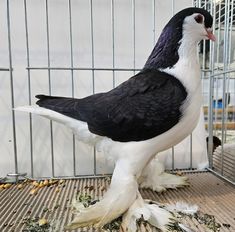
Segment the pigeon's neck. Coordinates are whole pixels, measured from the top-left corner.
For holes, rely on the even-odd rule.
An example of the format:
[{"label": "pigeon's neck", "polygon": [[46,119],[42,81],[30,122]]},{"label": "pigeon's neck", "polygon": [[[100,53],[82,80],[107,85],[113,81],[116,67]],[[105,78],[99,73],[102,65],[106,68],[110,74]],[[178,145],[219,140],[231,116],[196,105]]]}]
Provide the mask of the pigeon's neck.
[{"label": "pigeon's neck", "polygon": [[181,41],[181,43],[178,50],[179,60],[185,60],[183,61],[189,64],[189,65],[193,65],[198,64],[198,53],[197,51],[198,41],[197,41],[189,35],[184,35]]},{"label": "pigeon's neck", "polygon": [[149,57],[143,69],[155,69],[162,70],[168,68],[172,68],[179,60],[184,59],[189,62],[197,62],[197,41],[194,40],[190,34],[186,34],[182,33],[182,28],[178,28],[178,30],[169,26],[164,29],[157,43]]},{"label": "pigeon's neck", "polygon": [[169,67],[164,69],[160,69],[160,70],[169,74],[175,77],[181,81],[187,90],[190,95],[192,95],[196,92],[201,94],[200,90],[201,86],[200,73],[200,68],[197,50],[197,46],[198,42],[191,36],[184,35],[182,39],[181,40],[178,52],[179,59],[173,67]]},{"label": "pigeon's neck", "polygon": [[144,67],[144,69],[161,69],[170,68],[174,66],[177,62],[179,60],[179,56],[178,51],[180,45],[180,41],[182,38],[182,29],[176,30],[170,26],[166,26],[163,30],[156,44],[147,61]]}]

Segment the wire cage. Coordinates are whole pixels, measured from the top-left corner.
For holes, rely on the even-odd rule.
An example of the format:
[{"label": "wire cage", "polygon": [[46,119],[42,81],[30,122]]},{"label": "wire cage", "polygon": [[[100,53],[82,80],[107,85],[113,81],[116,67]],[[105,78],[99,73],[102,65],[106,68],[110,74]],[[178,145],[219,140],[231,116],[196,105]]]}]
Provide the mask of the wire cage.
[{"label": "wire cage", "polygon": [[[141,70],[164,25],[175,13],[184,8],[194,6],[207,9],[213,17],[213,31],[217,38],[215,44],[205,40],[199,44],[198,49],[201,68],[201,77],[203,85],[203,104],[201,117],[197,129],[180,144],[161,154],[168,157],[166,170],[187,175],[192,185],[186,189],[171,190],[161,194],[150,190],[140,189],[141,195],[159,202],[175,203],[182,200],[197,204],[203,212],[213,214],[210,219],[213,225],[214,231],[235,231],[234,219],[235,197],[234,189],[235,179],[235,9],[235,0],[168,0],[164,1],[156,0],[53,0],[0,0],[0,154],[0,231],[25,231],[25,218],[46,218],[54,225],[53,231],[63,231],[64,226],[72,220],[73,216],[71,208],[72,200],[82,193],[90,194],[96,200],[102,198],[110,183],[107,175],[112,173],[113,167],[102,161],[102,155],[94,148],[77,141],[73,134],[63,126],[37,115],[25,114],[12,110],[18,106],[35,104],[35,95],[40,94],[59,95],[80,98],[95,93],[110,90]],[[187,222],[194,231],[210,231],[207,225],[202,225],[193,218],[188,218]],[[154,231],[147,225],[142,225],[139,231]],[[94,231],[93,227],[85,229],[75,231]],[[45,186],[34,188],[33,184]],[[202,164],[202,170],[198,167]]]},{"label": "wire cage", "polygon": [[207,104],[204,104],[204,109],[205,117],[209,123],[206,124],[209,134],[209,159],[210,163],[209,170],[225,178],[234,183],[235,178],[234,174],[235,140],[234,136],[235,122],[235,96],[234,92],[235,84],[235,72],[234,68],[235,54],[234,40],[235,42],[234,25],[235,15],[234,1],[201,1],[201,5],[211,12],[214,18],[214,29],[217,39],[216,43],[207,45],[205,40],[201,46],[202,56],[202,76],[204,83],[204,91],[210,89],[203,94],[207,99]]},{"label": "wire cage", "polygon": [[[82,97],[97,92],[106,91],[114,87],[141,69],[148,54],[156,40],[164,23],[159,20],[159,15],[163,17],[160,9],[167,7],[168,11],[165,17],[169,18],[177,11],[193,4],[199,7],[203,7],[210,11],[214,18],[214,30],[218,41],[214,44],[204,41],[199,45],[202,72],[204,103],[204,111],[209,137],[208,141],[209,159],[210,163],[209,170],[234,182],[234,168],[235,158],[233,149],[227,149],[227,143],[234,144],[234,122],[235,118],[234,109],[235,102],[234,61],[234,1],[204,1],[184,2],[172,1],[162,4],[155,0],[143,2],[135,0],[127,2],[121,1],[85,1],[62,0],[55,2],[47,0],[34,2],[26,0],[22,1],[1,1],[2,16],[3,53],[8,55],[2,57],[4,61],[0,70],[3,78],[2,122],[1,126],[2,142],[2,154],[8,154],[9,160],[3,162],[2,175],[9,174],[15,176],[26,174],[31,177],[41,177],[42,169],[46,170],[42,175],[55,177],[62,176],[77,177],[110,173],[113,170],[98,162],[96,150],[76,141],[75,137],[58,124],[33,115],[24,116],[12,110],[15,106],[35,103],[34,95],[40,93],[78,97]],[[193,144],[193,136],[189,135],[188,164],[184,169],[193,170],[194,149]],[[215,151],[213,143],[213,136],[217,136],[221,141],[221,145]],[[175,170],[175,160],[174,148],[172,148],[170,169]],[[143,32],[149,44],[143,46],[142,37]],[[70,174],[63,172],[65,166],[69,167]],[[119,41],[127,41],[120,45]]]},{"label": "wire cage", "polygon": [[[35,100],[32,96],[39,92],[51,94],[63,94],[74,97],[79,97],[104,90],[108,90],[124,80],[133,73],[138,72],[143,64],[143,51],[138,50],[139,41],[137,36],[138,32],[136,24],[140,24],[136,18],[136,14],[140,14],[140,8],[145,6],[150,14],[148,20],[150,25],[146,30],[152,40],[151,45],[155,43],[158,32],[156,7],[156,0],[144,5],[134,1],[130,1],[128,7],[129,29],[129,55],[131,59],[121,62],[121,51],[117,45],[121,32],[122,19],[118,24],[122,2],[110,1],[98,6],[96,2],[90,1],[85,4],[72,1],[59,1],[56,8],[50,1],[38,1],[36,5],[27,0],[20,3],[6,1],[2,2],[2,9],[6,9],[3,15],[5,24],[6,45],[9,62],[0,71],[8,73],[10,78],[10,96],[6,102],[12,104],[6,108],[12,115],[12,136],[9,140],[12,144],[10,154],[13,158],[15,174],[26,171],[31,177],[35,176],[35,163],[39,162],[36,157],[45,152],[44,158],[51,163],[51,171],[45,175],[56,176],[56,169],[60,168],[64,160],[59,165],[55,158],[64,149],[56,145],[61,138],[71,148],[66,156],[72,159],[71,176],[80,176],[77,165],[89,152],[89,162],[94,164],[86,174],[95,175],[102,172],[97,170],[97,161],[95,149],[86,149],[76,142],[74,136],[70,139],[58,135],[58,126],[51,122],[43,128],[46,132],[40,134],[47,139],[44,144],[40,142],[40,135],[39,131],[47,122],[31,115],[22,119],[11,109],[20,104],[33,104]],[[207,121],[206,125],[209,135],[209,150],[210,170],[228,178],[234,181],[234,164],[233,149],[226,149],[228,140],[232,145],[234,136],[234,44],[233,39],[234,1],[195,1],[194,5],[205,8],[210,11],[214,18],[214,30],[218,39],[214,45],[204,41],[199,47],[202,69],[202,77],[204,88],[204,110]],[[97,16],[99,12],[99,7],[105,9],[107,13],[103,17],[110,19],[101,33],[108,36],[107,43],[108,47],[103,54],[105,58],[100,57],[102,53],[99,49],[100,44],[96,42],[98,37],[97,27],[103,22],[97,23]],[[23,63],[20,59],[21,51],[14,51],[15,36],[18,36],[13,27],[18,16],[21,26],[21,41],[24,45],[25,59]],[[82,4],[83,13],[80,19],[83,25],[75,24],[75,14],[72,10]],[[221,141],[221,146],[214,152],[213,145],[213,136],[217,136]],[[190,161],[187,169],[192,169],[193,143],[191,134],[190,139]],[[20,166],[19,157],[30,161],[30,168],[25,169]],[[170,16],[175,13],[177,6],[173,0],[168,3],[171,8]],[[26,76],[23,80],[24,86],[20,87],[16,80],[21,74]],[[76,39],[82,42],[85,47],[84,51],[74,43]],[[22,10],[14,17],[12,12],[19,6]],[[90,80],[86,83],[78,78],[83,75]],[[174,171],[174,148],[172,148],[172,168]],[[85,42],[80,39],[82,35],[88,37],[89,41]],[[38,15],[33,15],[35,5],[38,10]],[[87,153],[80,158],[77,153]],[[60,18],[65,21],[58,26]],[[103,174],[111,170],[102,170]],[[25,142],[20,138],[25,135]],[[58,33],[66,35],[58,37]],[[88,62],[82,63],[81,58]],[[57,15],[57,9],[62,15]],[[37,28],[37,34],[35,34],[35,28]],[[80,32],[77,28],[82,28]]]}]

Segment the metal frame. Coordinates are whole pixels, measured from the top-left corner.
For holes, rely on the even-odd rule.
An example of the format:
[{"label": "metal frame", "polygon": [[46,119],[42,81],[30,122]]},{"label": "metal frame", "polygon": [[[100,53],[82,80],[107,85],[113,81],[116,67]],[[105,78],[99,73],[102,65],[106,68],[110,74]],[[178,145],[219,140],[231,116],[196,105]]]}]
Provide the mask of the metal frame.
[{"label": "metal frame", "polygon": [[[92,72],[92,90],[95,94],[95,71],[108,71],[112,72],[113,84],[114,88],[116,84],[115,75],[117,71],[132,71],[134,74],[142,69],[136,68],[136,24],[135,26],[136,18],[135,12],[136,10],[135,0],[131,1],[132,28],[133,52],[133,67],[129,68],[117,68],[115,64],[115,46],[114,42],[115,38],[115,0],[110,0],[110,8],[111,16],[110,20],[112,43],[112,68],[108,68],[104,67],[100,68],[95,67],[94,56],[94,35],[93,0],[89,0],[90,14],[91,46],[91,67],[74,67],[73,46],[73,32],[72,27],[73,23],[72,12],[72,5],[71,0],[64,0],[68,2],[69,31],[70,49],[70,67],[55,67],[51,66],[50,57],[50,37],[49,16],[50,10],[48,4],[48,0],[43,0],[45,5],[46,31],[47,61],[47,66],[31,66],[30,59],[30,47],[28,25],[28,17],[27,0],[23,0],[24,5],[25,23],[26,50],[28,81],[28,102],[30,105],[32,101],[31,94],[31,70],[48,70],[48,90],[50,95],[52,90],[51,85],[51,70],[67,70],[71,72],[71,79],[72,85],[71,87],[72,97],[74,97],[74,70],[87,70]],[[223,74],[224,93],[223,98],[225,97],[226,86],[228,78],[227,74],[235,72],[235,70],[229,68],[229,58],[228,53],[231,46],[231,30],[233,29],[232,20],[233,15],[229,4],[227,4],[225,8],[225,23],[226,32],[223,38],[229,41],[224,49],[224,55],[226,58],[226,63],[224,63],[223,71],[219,71],[219,67],[216,67],[214,62],[217,58],[217,64],[219,59],[217,51],[217,57],[215,57],[215,49],[217,49],[214,44],[210,43],[210,56],[209,60],[210,66],[207,70],[206,65],[206,58],[205,43],[204,41],[203,53],[202,76],[203,81],[209,79],[210,92],[209,95],[209,145],[210,169],[211,171],[213,166],[212,151],[213,121],[213,97],[214,79]],[[8,28],[9,62],[9,68],[0,68],[0,71],[8,71],[10,75],[11,91],[11,105],[14,109],[14,97],[13,74],[11,47],[11,42],[10,11],[9,0],[7,0],[7,20]],[[18,173],[17,151],[15,120],[15,114],[12,110],[13,137],[15,168],[13,176],[23,175]],[[33,150],[33,140],[32,135],[33,131],[32,120],[32,115],[29,113],[30,146],[31,171],[30,176],[34,178],[34,166],[33,161],[34,157]],[[214,17],[215,20],[216,11],[214,2],[209,0],[200,1],[192,1],[195,6],[208,8]],[[52,177],[55,177],[54,163],[53,124],[50,120],[51,157],[51,169]],[[155,10],[156,6],[156,0],[152,0],[152,17],[153,39],[153,45],[156,41],[156,14]],[[73,162],[73,174],[72,178],[81,177],[76,175],[76,160],[75,139],[73,135],[73,150],[72,154]],[[192,146],[192,135],[190,135],[190,161],[189,170],[192,170],[193,147]],[[97,174],[96,153],[94,148],[94,176],[99,176]],[[225,132],[226,114],[226,110],[223,106],[223,119],[222,126]],[[172,170],[175,171],[174,158],[174,146],[172,149]],[[172,0],[172,15],[174,14],[175,8],[175,1]],[[223,156],[222,154],[221,163],[221,172],[223,176]],[[232,0],[224,0],[228,3],[234,4]],[[224,144],[225,136],[222,132],[222,141]],[[230,12],[230,18],[226,15]],[[220,28],[220,17],[218,24]],[[222,8],[221,3],[220,4],[220,9]],[[215,24],[213,29],[215,32]]]},{"label": "metal frame", "polygon": [[[216,101],[216,106],[218,102],[218,84],[219,80],[222,80],[222,91],[223,93],[222,98],[225,103],[226,97],[226,92],[228,92],[228,84],[230,79],[230,75],[233,74],[235,79],[235,69],[230,67],[231,60],[230,57],[232,36],[232,32],[234,29],[234,19],[235,15],[234,4],[234,0],[224,0],[224,2],[218,1],[219,2],[203,0],[205,1],[194,1],[197,6],[203,7],[210,11],[213,16],[214,23],[213,28],[214,33],[217,32],[217,44],[216,48],[214,43],[210,43],[209,70],[205,71],[205,63],[206,59],[205,55],[205,51],[203,51],[203,71],[202,76],[204,80],[209,78],[209,125],[208,129],[209,133],[209,147],[208,151],[209,155],[209,166],[208,170],[220,177],[233,184],[235,184],[235,174],[228,177],[224,172],[225,165],[224,162],[224,158],[226,153],[224,150],[224,145],[226,142],[227,128],[226,124],[228,120],[228,115],[227,110],[224,103],[222,107],[222,119],[221,126],[222,124],[221,133],[222,133],[221,140],[221,146],[220,167],[215,170],[216,166],[214,163],[215,159],[213,155],[213,135],[217,135],[217,129],[214,129],[214,126],[217,121],[219,116],[213,105],[213,101]],[[223,53],[223,64],[222,68],[219,61],[219,53],[220,43],[222,39],[224,40]],[[221,36],[221,32],[223,29],[223,39]],[[235,162],[234,165],[233,169],[235,169]],[[218,12],[216,9],[217,6]],[[218,14],[218,18],[216,17]],[[222,17],[224,20],[222,21]],[[204,47],[205,49],[205,42]]]}]

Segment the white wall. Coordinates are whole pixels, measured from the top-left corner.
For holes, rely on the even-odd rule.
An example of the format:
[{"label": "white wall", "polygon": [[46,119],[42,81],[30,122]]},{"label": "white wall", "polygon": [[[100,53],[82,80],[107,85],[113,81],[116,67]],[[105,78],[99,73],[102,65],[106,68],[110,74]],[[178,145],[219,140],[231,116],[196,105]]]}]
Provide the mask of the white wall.
[{"label": "white wall", "polygon": [[[15,106],[28,105],[28,84],[26,52],[26,47],[23,0],[11,0],[10,5],[12,50]],[[51,66],[60,67],[70,67],[69,18],[67,0],[49,0],[49,18]],[[133,36],[132,7],[131,0],[115,0],[114,40],[115,44],[115,68],[133,68]],[[94,67],[112,68],[112,42],[110,0],[93,0],[94,37]],[[10,92],[10,81],[8,72],[0,72],[0,176],[4,176],[8,173],[14,171],[13,146]],[[74,66],[79,67],[91,67],[92,59],[91,52],[91,30],[89,1],[81,0],[72,0]],[[46,26],[45,1],[39,0],[27,1],[30,59],[30,66],[47,67]],[[137,68],[142,68],[153,46],[153,19],[152,0],[136,0],[136,20],[135,25],[136,53],[135,62]],[[51,155],[49,120],[33,115],[33,148],[35,176],[51,176]],[[68,129],[53,122],[55,163],[55,175],[72,175],[72,135]],[[17,144],[19,167],[19,171],[30,173],[29,115],[17,111],[16,118]],[[93,149],[79,142],[76,142],[76,174],[93,174]],[[71,71],[51,71],[52,91],[53,95],[71,96]],[[8,67],[8,54],[6,8],[6,1],[0,0],[0,67]],[[92,71],[74,71],[75,91],[75,97],[83,97],[92,93]],[[31,89],[32,103],[35,103],[34,95],[41,93],[48,94],[48,72],[44,70],[39,71],[33,70],[31,74]],[[163,27],[170,18],[172,14],[171,0],[156,0],[156,39]],[[106,91],[112,88],[112,72],[104,71],[95,71],[95,92]],[[125,80],[133,74],[132,72],[115,72],[116,84]],[[188,0],[176,0],[175,5],[175,11],[190,6],[192,1]],[[98,173],[106,173],[112,169],[98,160]]]}]

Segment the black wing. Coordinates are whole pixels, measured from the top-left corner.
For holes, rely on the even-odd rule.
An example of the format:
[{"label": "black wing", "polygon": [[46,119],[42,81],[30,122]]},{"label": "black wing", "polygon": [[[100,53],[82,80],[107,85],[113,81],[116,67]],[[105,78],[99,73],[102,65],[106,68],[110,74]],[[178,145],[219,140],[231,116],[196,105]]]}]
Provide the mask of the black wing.
[{"label": "black wing", "polygon": [[131,78],[114,89],[106,93],[95,94],[82,99],[77,99],[39,95],[35,97],[40,99],[37,103],[39,106],[47,108],[76,119],[87,122],[90,131],[101,136],[106,136],[116,141],[126,142],[129,141],[140,141],[152,138],[165,132],[178,123],[182,115],[181,106],[187,96],[186,90],[179,80],[172,76],[157,70],[145,70]]}]

